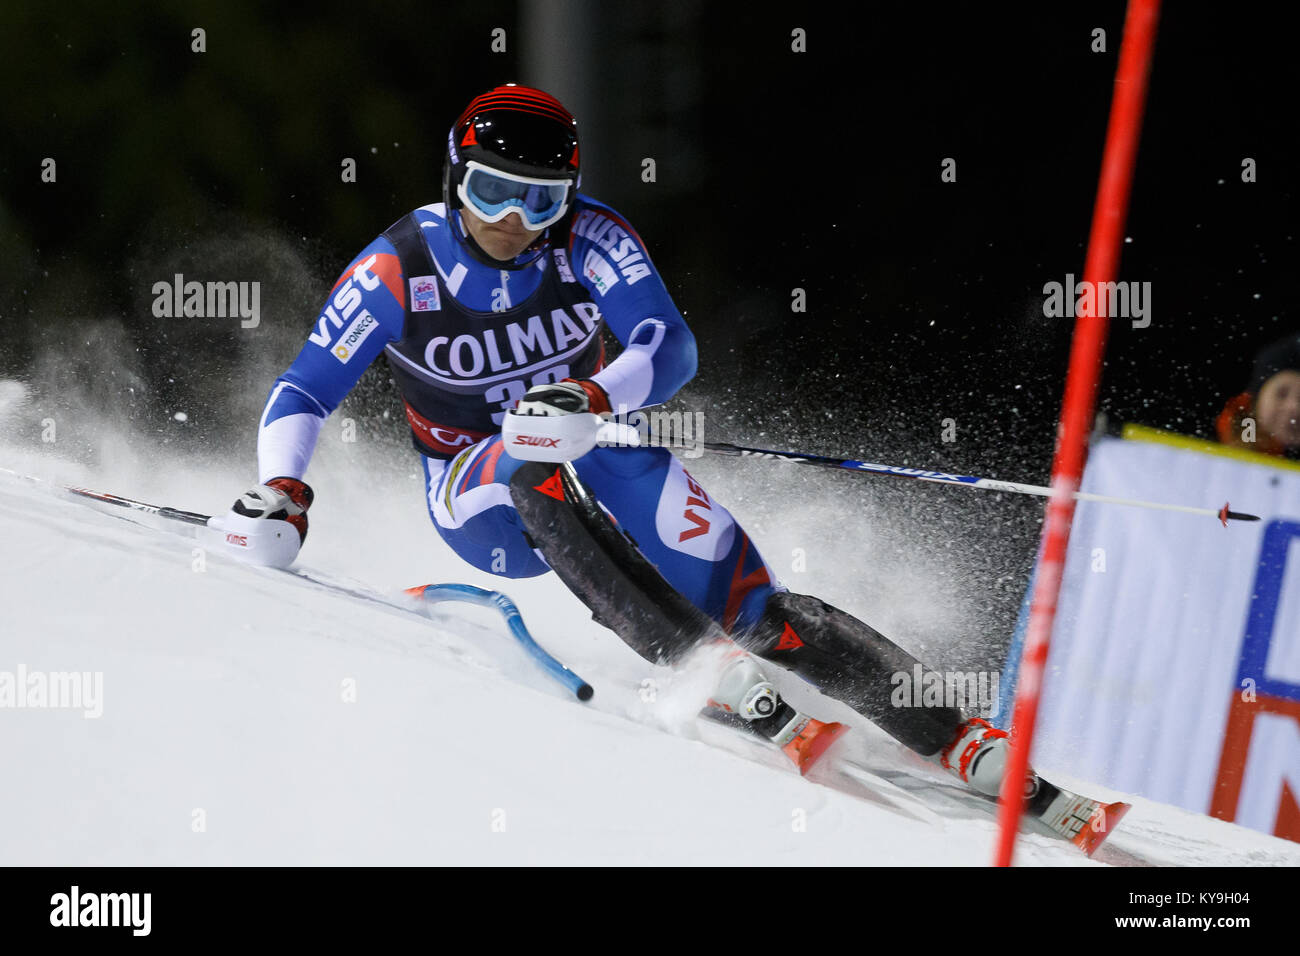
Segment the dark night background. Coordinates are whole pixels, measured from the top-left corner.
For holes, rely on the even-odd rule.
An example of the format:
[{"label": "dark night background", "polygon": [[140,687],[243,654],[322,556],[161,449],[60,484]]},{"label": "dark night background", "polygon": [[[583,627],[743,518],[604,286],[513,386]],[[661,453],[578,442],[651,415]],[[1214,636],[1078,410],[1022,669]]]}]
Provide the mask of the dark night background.
[{"label": "dark night background", "polygon": [[[296,353],[338,271],[381,230],[412,207],[438,200],[446,129],[469,97],[511,79],[551,89],[577,113],[583,135],[584,187],[635,223],[701,345],[701,371],[681,400],[711,412],[709,437],[1045,483],[1071,332],[1071,320],[1043,318],[1042,284],[1081,272],[1121,31],[1124,4],[952,5],[510,2],[337,5],[241,1],[127,7],[30,5],[0,13],[0,262],[0,375],[26,379],[47,406],[67,369],[104,409],[192,448],[238,432],[251,455],[254,422],[272,378]],[[1209,437],[1214,414],[1245,384],[1253,351],[1299,325],[1288,286],[1296,271],[1296,57],[1272,6],[1168,3],[1162,16],[1120,277],[1154,284],[1151,327],[1113,323],[1100,399],[1111,417]],[[151,285],[179,271],[198,279],[262,281],[262,333],[153,318]],[[1021,500],[979,506],[1020,532],[1009,563],[1020,575],[1031,561],[1040,504]],[[368,410],[395,407],[378,369],[356,399]],[[954,491],[893,487],[917,509],[942,508]],[[189,408],[190,424],[179,432],[160,409]],[[358,159],[358,182],[340,182],[342,158]],[[42,158],[57,159],[58,183],[40,182]],[[1258,161],[1258,183],[1241,182],[1242,158]],[[207,53],[190,52],[190,30],[206,29]],[[939,181],[944,157],[957,159],[957,183]],[[792,288],[807,290],[807,313],[791,313]],[[940,443],[943,418],[956,419],[958,442]],[[794,27],[807,29],[807,53],[790,52]],[[641,158],[656,159],[657,182],[641,182]],[[490,51],[493,28],[507,30],[507,53]],[[1089,51],[1095,27],[1106,29],[1107,52]],[[107,368],[98,355],[127,354]]]}]

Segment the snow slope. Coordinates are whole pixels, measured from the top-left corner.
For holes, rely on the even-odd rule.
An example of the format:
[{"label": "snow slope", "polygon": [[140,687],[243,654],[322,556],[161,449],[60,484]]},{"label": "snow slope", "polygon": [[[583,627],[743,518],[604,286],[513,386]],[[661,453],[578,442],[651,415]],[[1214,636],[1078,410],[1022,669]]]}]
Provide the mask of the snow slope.
[{"label": "snow slope", "polygon": [[[102,717],[67,709],[0,709],[0,864],[439,864],[984,865],[990,860],[995,829],[992,807],[942,784],[946,779],[834,702],[817,701],[818,714],[852,720],[855,728],[817,782],[802,779],[769,749],[693,717],[710,684],[709,661],[676,675],[651,667],[592,621],[554,578],[505,582],[474,572],[451,555],[428,524],[413,458],[376,475],[327,444],[313,468],[319,499],[302,565],[355,588],[389,591],[439,580],[500,587],[515,599],[536,638],[596,687],[595,699],[582,705],[537,672],[488,610],[447,606],[435,618],[341,594],[290,573],[248,568],[195,552],[195,540],[140,525],[39,486],[0,476],[0,670],[102,672]],[[1136,798],[1134,811],[1093,861],[1046,835],[1025,835],[1017,862],[1044,865],[1155,864],[1298,865],[1300,845]],[[190,469],[122,438],[93,472],[29,447],[0,449],[0,466],[192,510],[220,511],[249,480],[244,467],[217,462]],[[808,690],[783,681],[791,695],[807,700]]]}]

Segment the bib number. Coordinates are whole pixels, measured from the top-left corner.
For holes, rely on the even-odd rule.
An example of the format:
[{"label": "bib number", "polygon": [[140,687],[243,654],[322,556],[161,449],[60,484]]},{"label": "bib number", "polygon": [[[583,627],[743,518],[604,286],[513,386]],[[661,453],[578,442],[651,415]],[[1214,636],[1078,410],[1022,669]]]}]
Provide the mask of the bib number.
[{"label": "bib number", "polygon": [[501,425],[507,412],[514,408],[530,387],[546,384],[554,384],[570,376],[568,364],[560,364],[540,371],[533,376],[530,382],[522,379],[509,381],[491,387],[483,394],[489,405],[497,405],[501,410],[493,413],[491,417],[494,424]]}]

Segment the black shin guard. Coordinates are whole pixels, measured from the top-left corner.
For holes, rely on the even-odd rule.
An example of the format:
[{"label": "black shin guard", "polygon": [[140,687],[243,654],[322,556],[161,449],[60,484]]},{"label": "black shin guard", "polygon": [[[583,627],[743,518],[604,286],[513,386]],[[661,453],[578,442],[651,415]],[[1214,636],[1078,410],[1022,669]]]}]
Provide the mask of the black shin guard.
[{"label": "black shin guard", "polygon": [[751,653],[790,669],[829,696],[841,700],[914,751],[929,756],[952,742],[954,732],[964,719],[961,711],[952,707],[926,707],[894,706],[891,700],[896,684],[894,674],[904,674],[912,682],[919,661],[866,624],[815,597],[779,591],[768,600],[761,623],[738,639]]},{"label": "black shin guard", "polygon": [[532,461],[517,469],[510,481],[511,497],[533,542],[562,581],[591,611],[594,619],[617,634],[642,657],[654,663],[673,663],[702,641],[727,638],[719,626],[672,587],[598,505],[569,466]]}]

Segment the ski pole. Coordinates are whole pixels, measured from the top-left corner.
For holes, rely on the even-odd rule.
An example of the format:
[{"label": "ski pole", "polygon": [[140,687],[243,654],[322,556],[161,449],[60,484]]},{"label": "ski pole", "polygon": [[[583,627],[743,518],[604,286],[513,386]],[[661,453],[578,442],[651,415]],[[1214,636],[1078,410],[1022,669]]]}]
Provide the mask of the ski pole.
[{"label": "ski pole", "polygon": [[[666,447],[702,449],[714,454],[784,461],[793,463],[840,469],[888,477],[905,478],[978,489],[1048,497],[1052,495],[1052,488],[974,476],[949,473],[811,454],[767,450],[726,443],[706,442],[697,444],[679,443],[666,443]],[[1217,517],[1226,527],[1228,520],[1258,521],[1260,516],[1230,510],[1227,503],[1219,510],[1122,498],[1075,491],[1074,499]]]}]

